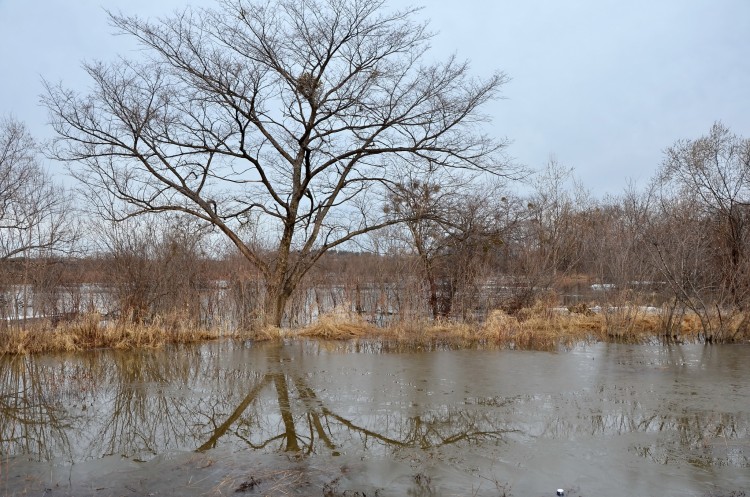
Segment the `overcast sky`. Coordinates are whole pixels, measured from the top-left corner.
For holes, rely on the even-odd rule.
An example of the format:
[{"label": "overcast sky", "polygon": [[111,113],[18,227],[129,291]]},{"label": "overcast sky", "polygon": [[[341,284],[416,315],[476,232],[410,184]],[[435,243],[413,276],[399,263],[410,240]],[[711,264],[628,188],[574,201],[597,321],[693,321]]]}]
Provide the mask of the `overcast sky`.
[{"label": "overcast sky", "polygon": [[[521,164],[541,169],[552,155],[574,171],[594,194],[620,193],[629,179],[643,187],[662,160],[663,150],[679,138],[696,138],[707,132],[714,121],[721,121],[742,137],[750,137],[750,0],[462,0],[432,0],[428,3],[391,0],[389,6],[424,5],[420,15],[431,20],[431,29],[436,32],[431,55],[440,59],[453,53],[470,61],[476,75],[487,75],[497,69],[506,72],[512,80],[504,87],[504,97],[486,109],[493,119],[489,131],[513,141],[508,151]],[[134,56],[132,41],[113,35],[103,8],[150,17],[164,16],[189,2],[174,0],[0,0],[0,116],[9,114],[25,122],[38,138],[50,137],[45,110],[38,104],[42,77],[82,91],[89,85],[81,67],[81,60],[111,60],[119,54]],[[192,5],[213,5],[211,0],[193,0]],[[52,170],[61,170],[60,165],[50,164]]]}]

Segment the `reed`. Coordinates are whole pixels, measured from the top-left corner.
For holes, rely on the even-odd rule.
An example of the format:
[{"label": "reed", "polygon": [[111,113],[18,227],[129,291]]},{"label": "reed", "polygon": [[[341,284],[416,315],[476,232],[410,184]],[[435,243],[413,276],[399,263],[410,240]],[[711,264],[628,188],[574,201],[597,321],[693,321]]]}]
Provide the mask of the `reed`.
[{"label": "reed", "polygon": [[22,327],[13,327],[0,331],[0,354],[20,354],[54,352],[67,352],[101,348],[127,349],[140,348],[157,348],[169,343],[190,343],[215,339],[220,336],[219,331],[199,327],[173,316],[156,320],[148,324],[116,322],[104,322],[99,314],[87,314],[69,322],[54,325],[48,321],[41,321]]},{"label": "reed", "polygon": [[[697,315],[687,313],[666,333],[663,312],[635,306],[612,307],[594,312],[583,304],[567,310],[557,306],[548,298],[510,316],[499,309],[491,312],[484,321],[475,323],[458,322],[444,319],[398,321],[381,328],[365,321],[357,314],[340,310],[320,316],[316,322],[306,327],[292,330],[273,327],[231,331],[201,327],[185,317],[175,314],[158,318],[147,324],[132,323],[121,321],[105,322],[99,314],[87,314],[69,322],[55,324],[47,321],[39,321],[24,327],[12,326],[0,331],[0,355],[77,351],[100,348],[130,349],[139,348],[158,348],[170,343],[192,343],[223,338],[234,338],[261,341],[291,339],[347,340],[356,339],[374,339],[413,344],[450,343],[459,346],[479,343],[514,348],[547,350],[582,342],[609,341],[636,343],[659,340],[696,342],[702,340],[703,324]],[[744,316],[736,316],[727,326],[726,335],[731,336],[733,329],[746,325]]]},{"label": "reed", "polygon": [[316,322],[309,326],[303,328],[296,333],[295,336],[307,338],[313,338],[335,340],[341,340],[373,336],[377,334],[377,329],[357,316],[353,316],[348,313],[337,311],[332,313],[320,316]]}]

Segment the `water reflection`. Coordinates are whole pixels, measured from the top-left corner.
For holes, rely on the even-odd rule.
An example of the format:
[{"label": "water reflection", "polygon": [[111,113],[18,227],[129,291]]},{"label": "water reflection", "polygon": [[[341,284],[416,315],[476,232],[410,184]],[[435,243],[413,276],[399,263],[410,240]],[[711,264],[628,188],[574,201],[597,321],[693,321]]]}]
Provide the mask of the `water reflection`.
[{"label": "water reflection", "polygon": [[236,344],[224,343],[155,351],[123,352],[105,351],[74,356],[3,359],[0,371],[0,455],[6,460],[22,456],[44,462],[77,463],[115,456],[143,462],[173,452],[211,453],[218,449],[266,454],[288,453],[296,457],[337,457],[409,459],[420,453],[467,467],[478,464],[476,458],[530,471],[535,464],[554,464],[538,451],[547,444],[566,443],[564,450],[606,454],[613,464],[639,464],[632,459],[673,467],[689,467],[702,472],[703,478],[727,478],[721,468],[743,473],[750,465],[750,391],[746,383],[750,350],[672,346],[654,349],[612,345],[560,354],[496,351],[433,351],[428,353],[412,350],[382,353],[382,346],[369,343]]},{"label": "water reflection", "polygon": [[0,393],[0,441],[3,455],[34,454],[49,461],[72,453],[67,429],[72,425],[74,421],[64,408],[64,398],[59,391],[59,383],[60,371],[51,369],[28,357],[17,357],[5,361],[0,372],[0,379],[2,386]]},{"label": "water reflection", "polygon": [[[249,393],[198,449],[204,451],[215,447],[221,438],[230,435],[254,449],[265,449],[272,445],[279,450],[311,454],[323,449],[335,455],[351,445],[355,438],[362,451],[374,450],[375,446],[428,449],[463,442],[480,442],[500,439],[506,431],[501,421],[488,415],[443,405],[437,407],[421,404],[415,405],[422,414],[404,416],[399,412],[388,411],[355,418],[339,412],[318,395],[308,380],[308,374],[303,370],[286,366],[293,359],[286,356],[284,347],[279,346],[268,350],[268,371],[251,388]],[[268,389],[273,391],[275,399],[261,400]]]}]

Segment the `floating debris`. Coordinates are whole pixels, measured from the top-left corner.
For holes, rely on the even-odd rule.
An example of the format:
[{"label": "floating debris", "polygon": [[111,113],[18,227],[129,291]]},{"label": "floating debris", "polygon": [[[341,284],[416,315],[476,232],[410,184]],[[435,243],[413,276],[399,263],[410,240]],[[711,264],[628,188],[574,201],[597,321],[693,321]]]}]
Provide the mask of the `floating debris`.
[{"label": "floating debris", "polygon": [[246,481],[239,485],[235,492],[245,492],[249,491],[253,489],[257,486],[261,484],[261,480],[255,478],[251,476],[249,480]]}]

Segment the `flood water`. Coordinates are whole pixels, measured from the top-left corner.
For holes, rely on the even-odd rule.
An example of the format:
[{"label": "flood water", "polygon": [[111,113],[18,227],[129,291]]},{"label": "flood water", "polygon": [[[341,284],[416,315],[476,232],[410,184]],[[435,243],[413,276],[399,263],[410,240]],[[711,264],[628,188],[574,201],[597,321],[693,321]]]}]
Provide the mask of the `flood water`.
[{"label": "flood water", "polygon": [[740,496],[750,485],[750,346],[654,345],[594,344],[557,352],[493,350],[425,350],[365,342],[295,342],[286,344],[223,342],[153,351],[101,351],[75,355],[7,358],[0,361],[0,495],[78,496],[251,495],[370,496],[553,496],[559,487],[569,496]]}]

